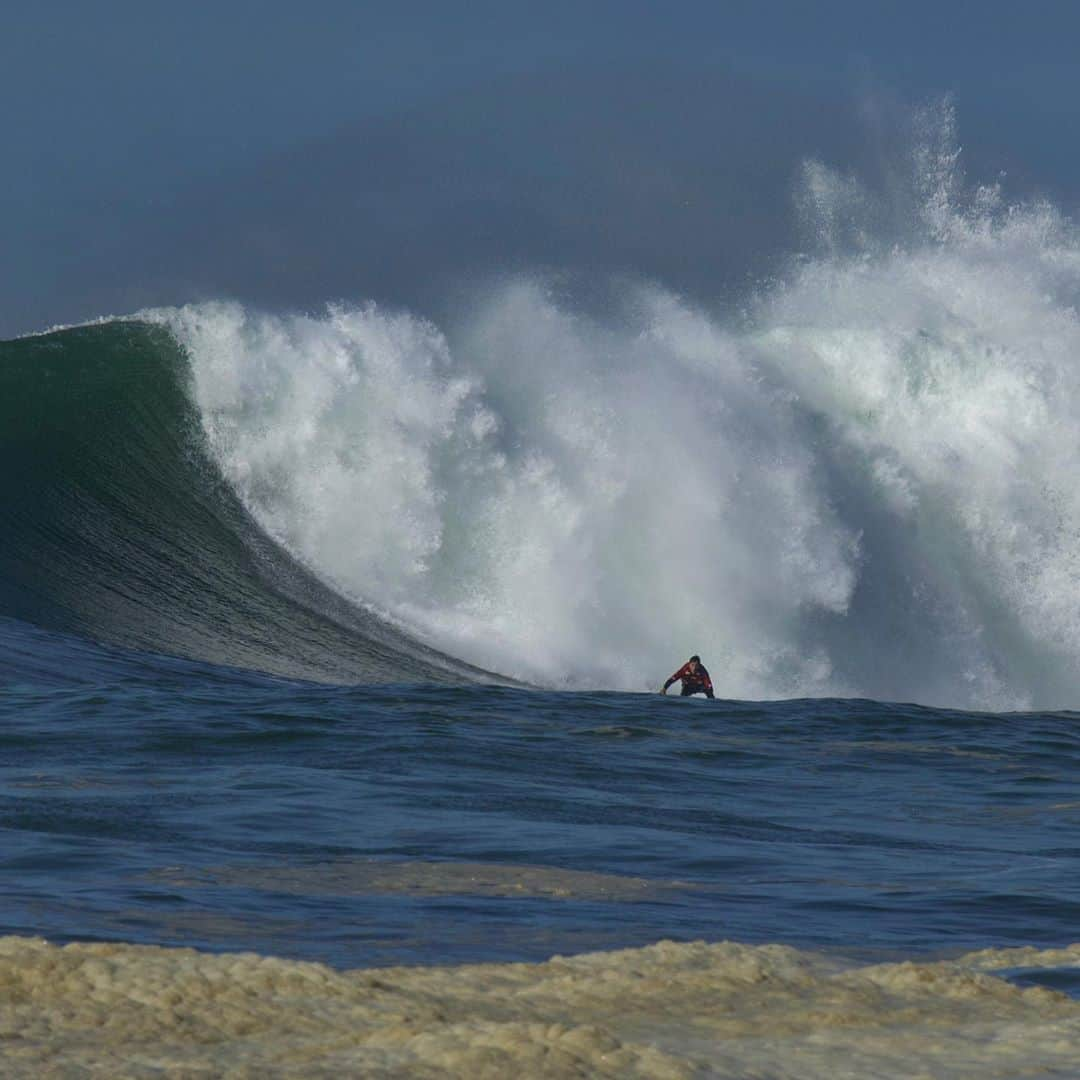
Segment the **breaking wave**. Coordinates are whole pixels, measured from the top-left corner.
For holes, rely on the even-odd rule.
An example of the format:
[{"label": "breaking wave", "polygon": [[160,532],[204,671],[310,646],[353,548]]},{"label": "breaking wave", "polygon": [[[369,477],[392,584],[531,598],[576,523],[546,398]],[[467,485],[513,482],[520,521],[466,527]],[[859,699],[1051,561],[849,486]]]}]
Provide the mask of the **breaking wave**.
[{"label": "breaking wave", "polygon": [[141,324],[114,324],[13,343],[7,350],[79,350],[95,334],[105,356],[118,340],[138,343],[142,376],[155,365],[190,365],[168,407],[169,443],[124,450],[131,469],[172,476],[152,528],[182,543],[190,518],[171,509],[195,469],[223,476],[239,517],[287,552],[301,573],[335,599],[373,626],[474,666],[549,685],[646,689],[692,651],[703,655],[725,697],[856,695],[998,709],[1068,705],[1080,689],[1080,498],[1074,480],[1080,461],[1080,246],[1073,223],[1047,203],[1009,204],[995,188],[968,186],[961,172],[950,110],[926,112],[903,207],[820,163],[806,163],[798,194],[814,247],[733,316],[714,315],[653,284],[627,285],[601,314],[547,280],[518,279],[489,290],[441,327],[408,312],[338,304],[317,315],[272,315],[221,302],[140,313]]}]

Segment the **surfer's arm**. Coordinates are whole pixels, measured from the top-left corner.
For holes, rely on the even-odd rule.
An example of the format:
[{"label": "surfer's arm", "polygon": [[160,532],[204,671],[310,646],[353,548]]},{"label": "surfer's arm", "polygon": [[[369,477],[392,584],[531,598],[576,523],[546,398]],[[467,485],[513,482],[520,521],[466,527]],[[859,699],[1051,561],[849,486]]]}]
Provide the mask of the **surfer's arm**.
[{"label": "surfer's arm", "polygon": [[683,665],[680,669],[667,679],[662,688],[662,693],[666,693],[666,692],[674,682],[681,680],[687,669],[688,665]]}]

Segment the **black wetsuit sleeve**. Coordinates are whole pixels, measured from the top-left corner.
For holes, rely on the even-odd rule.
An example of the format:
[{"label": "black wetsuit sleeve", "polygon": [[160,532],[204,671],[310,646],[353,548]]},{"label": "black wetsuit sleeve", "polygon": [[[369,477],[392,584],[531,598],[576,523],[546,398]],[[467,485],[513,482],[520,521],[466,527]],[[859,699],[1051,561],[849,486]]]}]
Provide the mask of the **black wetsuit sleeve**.
[{"label": "black wetsuit sleeve", "polygon": [[714,693],[710,675],[702,665],[699,669],[702,679],[702,688],[704,692],[709,699],[714,699]]}]

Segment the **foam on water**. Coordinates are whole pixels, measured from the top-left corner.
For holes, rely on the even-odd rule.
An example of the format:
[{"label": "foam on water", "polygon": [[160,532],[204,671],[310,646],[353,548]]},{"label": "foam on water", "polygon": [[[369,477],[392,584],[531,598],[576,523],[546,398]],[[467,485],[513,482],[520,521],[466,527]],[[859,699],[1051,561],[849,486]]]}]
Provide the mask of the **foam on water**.
[{"label": "foam on water", "polygon": [[300,894],[448,896],[452,895],[517,898],[532,897],[567,900],[642,901],[667,898],[680,892],[705,893],[712,889],[708,885],[543,866],[509,865],[488,862],[360,860],[339,859],[301,868],[244,864],[190,870],[172,866],[148,875],[149,880],[184,886],[231,886]]},{"label": "foam on water", "polygon": [[488,668],[549,684],[646,689],[692,650],[706,657],[722,694],[733,698],[847,694],[999,709],[1067,705],[1079,688],[1080,498],[1072,481],[1079,461],[1080,243],[1071,224],[1046,204],[1007,205],[995,189],[966,187],[948,109],[925,114],[902,216],[858,180],[808,162],[801,196],[817,251],[759,293],[744,317],[720,319],[651,284],[626,289],[616,313],[591,316],[535,279],[503,284],[442,330],[408,313],[337,305],[322,315],[271,316],[220,302],[149,314],[170,325],[192,359],[194,390],[214,453],[257,521],[322,578],[452,653]]},{"label": "foam on water", "polygon": [[[210,1071],[232,1075],[529,1076],[691,1077],[834,1077],[838,1070],[860,1076],[1008,1077],[1075,1068],[1080,1029],[1080,1003],[1044,986],[1022,989],[986,972],[1009,959],[977,955],[973,962],[848,965],[783,946],[662,942],[646,948],[551,959],[548,963],[335,971],[327,966],[241,954],[213,956],[182,949],[90,944],[58,948],[38,939],[0,938],[0,1017],[5,1075],[17,1078],[100,1069],[135,1077]],[[1080,963],[1076,946],[1047,954],[1047,964]],[[1031,952],[1024,961],[1038,967],[1041,955]]]}]

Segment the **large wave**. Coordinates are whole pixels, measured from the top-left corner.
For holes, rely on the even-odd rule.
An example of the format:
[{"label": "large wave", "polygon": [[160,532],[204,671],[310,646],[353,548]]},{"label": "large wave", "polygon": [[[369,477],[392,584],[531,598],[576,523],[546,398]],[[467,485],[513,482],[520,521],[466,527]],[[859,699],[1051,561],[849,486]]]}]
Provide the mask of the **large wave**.
[{"label": "large wave", "polygon": [[491,677],[421,646],[330,591],[264,535],[228,487],[208,452],[190,395],[190,375],[185,357],[165,330],[128,321],[72,329],[0,345],[0,503],[0,615],[99,641],[284,675],[327,681],[469,681]]},{"label": "large wave", "polygon": [[692,650],[705,656],[723,693],[738,697],[851,694],[1000,708],[1069,703],[1080,688],[1078,595],[1080,502],[1073,479],[1079,462],[1080,246],[1071,224],[1047,204],[1007,205],[997,190],[964,185],[948,109],[926,112],[903,215],[853,178],[808,162],[800,196],[818,248],[757,295],[740,318],[717,319],[652,284],[626,288],[614,314],[590,314],[549,283],[521,279],[494,289],[443,330],[407,313],[337,305],[321,316],[269,316],[222,303],[158,312],[191,356],[196,398],[214,455],[249,510],[268,532],[335,588],[386,613],[455,656],[528,679],[557,684],[646,688]]},{"label": "large wave", "polygon": [[317,315],[273,315],[222,302],[141,313],[142,320],[166,326],[190,362],[190,394],[208,454],[255,523],[336,594],[467,663],[545,684],[646,689],[692,651],[703,655],[722,694],[739,697],[841,694],[991,708],[1068,706],[1080,690],[1080,500],[1073,478],[1079,463],[1080,245],[1073,224],[1047,203],[1009,204],[996,188],[968,187],[960,170],[950,111],[927,110],[909,176],[883,194],[816,161],[806,164],[798,196],[815,245],[773,282],[762,285],[737,316],[712,315],[653,283],[625,286],[601,314],[549,280],[519,278],[487,290],[440,327],[407,312],[338,304]]},{"label": "large wave", "polygon": [[561,309],[541,288],[528,283],[507,287],[478,312],[454,350],[435,328],[409,315],[337,307],[322,318],[265,316],[218,304],[163,315],[193,359],[195,393],[215,455],[245,504],[268,532],[343,593],[377,607],[455,655],[529,679],[558,684],[644,687],[691,646],[724,660],[725,686],[742,693],[764,690],[784,669],[790,686],[819,684],[828,659],[820,649],[807,655],[789,631],[799,608],[842,611],[853,586],[853,538],[833,515],[791,409],[722,332],[662,293],[641,292],[633,323],[607,327]]}]

